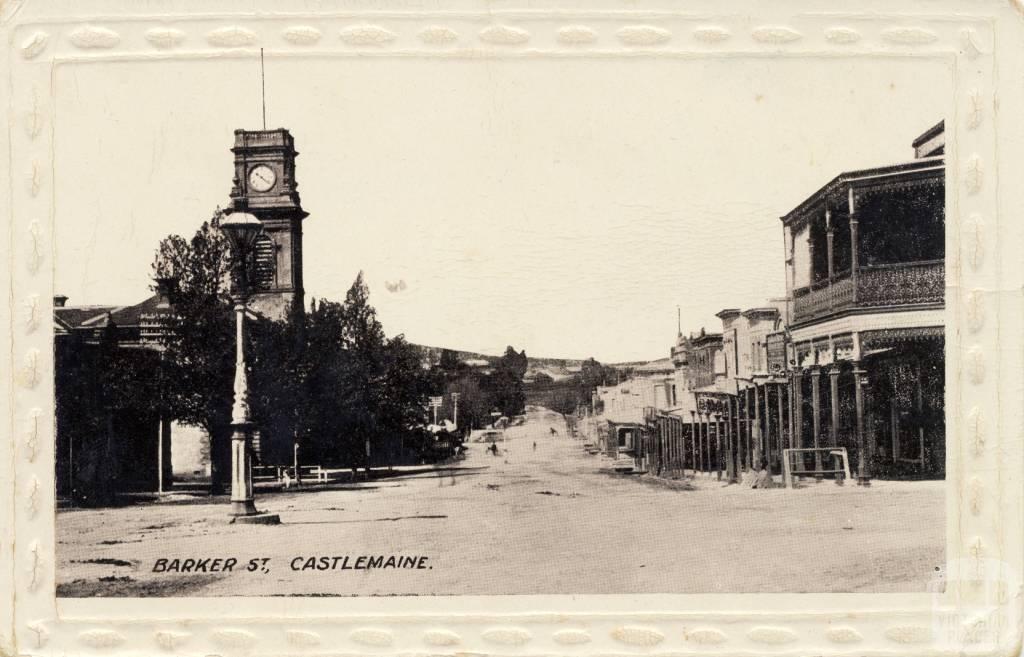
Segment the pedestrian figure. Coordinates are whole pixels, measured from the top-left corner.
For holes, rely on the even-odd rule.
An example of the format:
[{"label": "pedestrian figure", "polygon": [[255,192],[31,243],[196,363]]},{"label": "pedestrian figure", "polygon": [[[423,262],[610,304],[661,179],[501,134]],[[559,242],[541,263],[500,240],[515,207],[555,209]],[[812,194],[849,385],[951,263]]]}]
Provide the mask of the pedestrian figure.
[{"label": "pedestrian figure", "polygon": [[760,470],[757,474],[751,488],[758,489],[762,489],[773,488],[775,485],[768,467],[767,461],[762,461]]},{"label": "pedestrian figure", "polygon": [[532,447],[533,445],[533,451],[536,451],[537,444],[536,441],[534,441]]}]

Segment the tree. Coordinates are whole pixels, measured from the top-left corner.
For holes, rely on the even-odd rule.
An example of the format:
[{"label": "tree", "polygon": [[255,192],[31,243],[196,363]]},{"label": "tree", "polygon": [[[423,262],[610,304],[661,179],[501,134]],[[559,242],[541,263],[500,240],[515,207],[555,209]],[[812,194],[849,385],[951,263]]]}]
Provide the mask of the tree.
[{"label": "tree", "polygon": [[[374,309],[368,302],[369,290],[360,271],[348,292],[341,308],[342,334],[342,345],[346,354],[341,383],[344,396],[336,401],[344,419],[346,432],[354,440],[356,449],[346,455],[369,468],[369,455],[365,446],[372,448],[373,439],[378,435],[379,428],[378,423],[385,366],[385,334]],[[364,446],[360,453],[359,446]]]},{"label": "tree", "polygon": [[[250,407],[253,419],[261,431],[261,452],[280,464],[289,462],[292,443],[300,444],[304,460],[370,466],[366,445],[376,445],[385,455],[395,455],[394,443],[405,433],[423,424],[426,395],[438,385],[422,367],[422,353],[401,336],[388,340],[369,300],[369,291],[360,272],[342,303],[312,300],[307,317],[279,322],[259,317],[248,320],[246,333]],[[180,282],[173,315],[166,317],[163,338],[164,397],[171,417],[205,429],[210,439],[213,492],[222,492],[230,465],[231,415],[235,361],[235,320],[227,283],[231,262],[228,244],[218,229],[220,210],[188,240],[172,235],[161,242],[153,267],[155,278],[176,277]]]},{"label": "tree", "polygon": [[[305,443],[304,449],[321,461],[368,467],[374,454],[390,463],[398,454],[401,439],[425,425],[426,398],[437,385],[429,372],[422,368],[422,351],[399,335],[388,340],[369,300],[369,290],[360,271],[341,304],[328,301],[313,302],[306,322],[306,355],[301,370],[304,421],[298,430]],[[370,454],[365,449],[369,442]]]},{"label": "tree", "polygon": [[438,368],[448,380],[455,380],[464,374],[469,369],[467,365],[460,360],[456,351],[449,349],[442,349],[438,364]]},{"label": "tree", "polygon": [[[291,370],[294,377],[292,392],[296,418],[294,436],[300,445],[302,459],[324,463],[350,463],[358,456],[359,450],[355,437],[348,432],[348,418],[341,410],[340,401],[347,396],[348,372],[350,354],[346,352],[343,337],[346,332],[344,307],[341,303],[312,299],[304,324],[304,348]],[[273,368],[267,368],[268,375],[273,375]],[[282,339],[287,345],[288,338]]]},{"label": "tree", "polygon": [[527,370],[528,362],[525,351],[517,353],[512,346],[508,346],[504,354],[497,363],[488,381],[488,387],[493,399],[494,406],[504,415],[509,417],[522,413],[525,409],[525,396],[522,379]]},{"label": "tree", "polygon": [[407,341],[402,334],[387,341],[384,350],[384,370],[377,411],[378,415],[376,443],[382,448],[390,466],[398,454],[403,437],[419,431],[426,424],[427,416],[426,408],[429,395],[436,387],[436,382],[431,373],[422,367],[422,351]]},{"label": "tree", "polygon": [[[162,388],[156,396],[167,415],[183,423],[203,428],[209,438],[212,494],[224,493],[231,464],[232,411],[236,348],[236,329],[230,282],[232,257],[230,245],[218,226],[224,215],[218,207],[209,221],[203,223],[190,240],[173,234],[160,242],[152,267],[155,280],[172,279],[177,281],[172,313],[162,316],[161,340],[164,350],[159,366]],[[304,382],[303,351],[298,342],[303,326],[290,320],[282,322],[251,316],[247,321],[245,334],[251,416],[261,433],[261,451],[282,460],[296,432],[303,408],[301,391]]]},{"label": "tree", "polygon": [[458,379],[447,384],[445,388],[445,397],[450,401],[452,393],[457,393],[459,397],[459,411],[460,429],[484,428],[490,421],[490,412],[493,407],[490,397],[481,386],[478,377],[472,373],[468,373]]},{"label": "tree", "polygon": [[566,415],[573,413],[582,405],[589,407],[595,387],[615,382],[618,375],[615,368],[604,365],[592,358],[582,363],[580,372],[569,378],[554,382],[544,382],[539,375],[535,378],[535,385],[527,388],[531,403],[542,405]]},{"label": "tree", "polygon": [[596,387],[612,384],[616,381],[616,372],[614,368],[604,365],[592,358],[583,362],[579,376],[580,382],[583,387],[591,390]]},{"label": "tree", "polygon": [[550,392],[548,404],[548,408],[561,414],[567,416],[574,414],[580,403],[580,397],[579,390],[571,387],[559,387]]},{"label": "tree", "polygon": [[260,456],[263,461],[275,463],[291,463],[294,443],[301,443],[307,416],[315,410],[310,403],[313,399],[308,395],[310,365],[323,359],[312,358],[305,347],[305,323],[300,320],[272,321],[266,318],[247,319],[247,361],[249,365],[249,393],[250,413],[260,430]]},{"label": "tree", "polygon": [[163,316],[162,342],[164,347],[163,367],[167,384],[163,393],[165,403],[174,417],[182,422],[203,428],[209,436],[212,474],[211,493],[223,492],[230,463],[231,411],[235,360],[235,337],[233,313],[227,287],[231,264],[230,246],[218,227],[223,215],[219,208],[209,221],[204,222],[190,241],[174,234],[161,241],[152,266],[155,279],[174,278],[179,282],[173,313]]}]

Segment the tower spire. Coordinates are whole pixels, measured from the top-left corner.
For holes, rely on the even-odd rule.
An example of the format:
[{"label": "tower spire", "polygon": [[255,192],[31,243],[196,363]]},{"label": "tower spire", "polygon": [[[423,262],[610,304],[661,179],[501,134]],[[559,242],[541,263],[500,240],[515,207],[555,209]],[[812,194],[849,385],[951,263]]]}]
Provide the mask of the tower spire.
[{"label": "tower spire", "polygon": [[682,336],[681,329],[681,306],[677,304],[677,336]]}]

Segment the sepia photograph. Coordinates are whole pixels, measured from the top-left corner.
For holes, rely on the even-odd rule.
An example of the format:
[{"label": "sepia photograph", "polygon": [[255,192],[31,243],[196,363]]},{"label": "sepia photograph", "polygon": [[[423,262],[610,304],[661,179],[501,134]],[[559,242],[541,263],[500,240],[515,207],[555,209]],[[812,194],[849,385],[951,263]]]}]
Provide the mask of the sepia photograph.
[{"label": "sepia photograph", "polygon": [[854,0],[826,5],[810,0],[247,0],[153,0],[11,0],[0,7],[7,130],[0,132],[8,216],[0,241],[5,258],[0,455],[0,654],[45,657],[171,655],[218,657],[748,655],[1017,655],[1024,636],[1024,348],[1023,244],[1024,145],[1024,13],[1006,0]]},{"label": "sepia photograph", "polygon": [[932,590],[946,559],[946,118],[951,108],[951,71],[936,62],[842,57],[825,65],[799,58],[562,60],[544,77],[531,59],[352,59],[328,61],[280,57],[253,48],[211,66],[202,62],[84,63],[58,69],[53,300],[57,597],[418,596],[551,594],[921,592]]}]

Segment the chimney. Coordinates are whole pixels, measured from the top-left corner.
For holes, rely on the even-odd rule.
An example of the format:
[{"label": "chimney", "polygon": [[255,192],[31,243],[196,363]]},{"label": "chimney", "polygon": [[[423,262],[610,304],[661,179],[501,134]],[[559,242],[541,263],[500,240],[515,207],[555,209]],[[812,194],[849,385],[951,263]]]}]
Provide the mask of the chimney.
[{"label": "chimney", "polygon": [[156,278],[156,290],[158,297],[157,307],[165,309],[172,307],[175,302],[178,293],[179,279],[175,277]]},{"label": "chimney", "polygon": [[53,304],[54,308],[64,308],[69,297],[65,295],[58,295],[53,296]]}]

